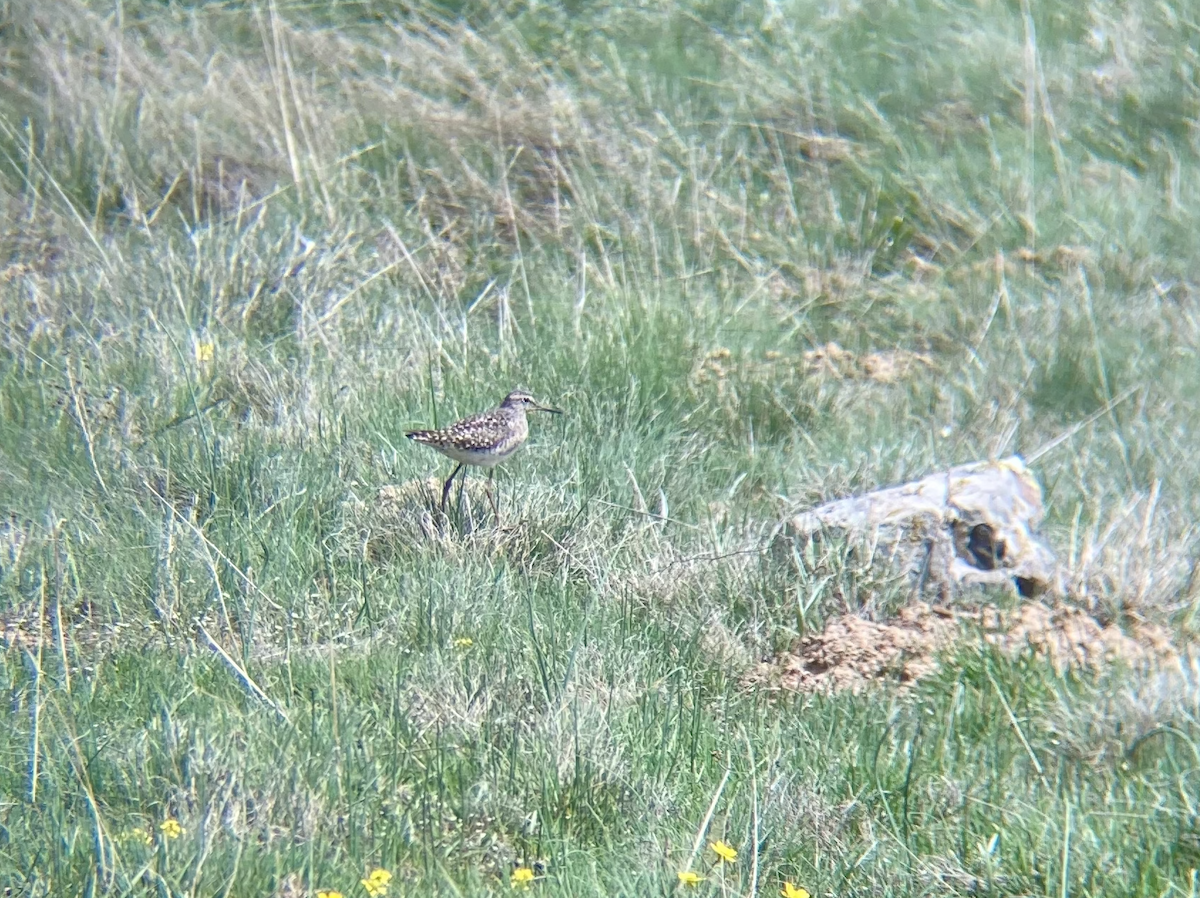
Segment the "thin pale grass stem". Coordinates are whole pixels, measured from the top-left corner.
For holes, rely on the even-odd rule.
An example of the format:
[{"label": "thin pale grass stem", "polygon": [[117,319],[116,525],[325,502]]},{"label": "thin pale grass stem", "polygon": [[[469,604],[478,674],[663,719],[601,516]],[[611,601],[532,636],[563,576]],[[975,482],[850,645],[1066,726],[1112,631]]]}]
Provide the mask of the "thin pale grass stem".
[{"label": "thin pale grass stem", "polygon": [[1036,44],[1036,35],[1031,13],[1029,0],[1022,0],[1022,12],[1025,23],[1026,32],[1033,44],[1035,81],[1042,112],[1042,118],[1046,127],[1052,155],[1065,209],[1070,207],[1071,195],[1067,177],[1067,166],[1053,112],[1051,108],[1044,70]]},{"label": "thin pale grass stem", "polygon": [[1036,40],[1033,30],[1033,22],[1029,10],[1028,0],[1022,0],[1023,22],[1025,29],[1024,56],[1024,108],[1026,139],[1025,151],[1026,173],[1026,198],[1025,227],[1030,248],[1035,248],[1037,243],[1036,224],[1035,167],[1035,141],[1036,105],[1035,101],[1037,61]]},{"label": "thin pale grass stem", "polygon": [[[1092,338],[1093,348],[1097,370],[1104,396],[1111,399],[1112,394],[1106,365],[1103,356],[1101,338],[1096,320],[1091,288],[1084,268],[1081,264],[1077,269],[1077,275]],[[1108,409],[1105,413],[1110,415],[1128,479],[1132,485],[1136,480],[1129,457],[1128,441],[1122,432],[1122,425]]]},{"label": "thin pale grass stem", "polygon": [[555,697],[551,688],[544,651],[538,638],[532,597],[527,591],[526,595],[527,619],[530,637],[535,653],[535,658],[546,700],[548,705],[555,703]]},{"label": "thin pale grass stem", "polygon": [[684,870],[691,870],[703,847],[704,840],[718,804],[731,774],[731,766],[727,764],[725,771],[713,795],[706,813],[699,827]]},{"label": "thin pale grass stem", "polygon": [[[50,171],[35,155],[31,119],[26,119],[26,144],[28,148],[27,158],[31,168],[37,168],[39,173],[54,189],[63,203],[71,211],[71,216],[88,236],[90,242],[97,251],[103,263],[105,278],[112,273],[113,267],[110,257],[99,237]],[[5,118],[0,115],[0,127],[14,143],[18,142],[18,134],[9,127]],[[112,247],[119,262],[124,262],[119,249],[114,243]],[[22,168],[12,157],[4,153],[17,169]]]},{"label": "thin pale grass stem", "polygon": [[102,230],[102,216],[109,164],[114,155],[112,137],[116,130],[116,122],[119,111],[122,94],[125,51],[125,32],[124,3],[118,2],[115,9],[116,49],[112,77],[113,83],[111,100],[106,124],[102,126],[105,151],[101,155],[99,168],[96,175],[95,203],[92,219],[92,227],[98,231]]},{"label": "thin pale grass stem", "polygon": [[291,721],[283,710],[248,674],[219,644],[208,632],[202,623],[197,619],[196,626],[198,631],[208,645],[230,669],[236,678],[251,695],[266,705],[272,710],[286,723],[290,725]]},{"label": "thin pale grass stem", "polygon": [[329,679],[330,685],[330,700],[331,732],[335,747],[340,749],[340,728],[338,722],[338,715],[336,667],[336,658],[333,638],[328,643]]},{"label": "thin pale grass stem", "polygon": [[305,146],[308,165],[313,181],[320,192],[325,205],[326,213],[331,221],[337,221],[336,206],[329,191],[326,179],[320,176],[321,171],[315,141],[305,113],[305,106],[302,102],[297,87],[298,82],[293,66],[291,53],[285,41],[281,41],[281,58],[283,62],[289,94],[296,113],[296,119]]},{"label": "thin pale grass stem", "polygon": [[332,306],[316,320],[315,327],[321,327],[337,315],[343,307],[365,288],[376,280],[384,276],[399,266],[401,261],[397,259],[372,273],[349,289],[344,295],[334,302]]},{"label": "thin pale grass stem", "polygon": [[218,898],[228,898],[237,880],[237,875],[244,849],[245,844],[247,840],[243,839],[235,839],[235,843],[233,863],[227,878],[218,894]]},{"label": "thin pale grass stem", "polygon": [[[1153,483],[1137,541],[1140,558],[1149,558],[1150,542],[1150,533],[1158,506],[1161,484],[1161,480],[1156,478]],[[1141,604],[1149,592],[1153,566],[1152,564],[1143,564],[1136,594],[1135,604]]]},{"label": "thin pale grass stem", "polygon": [[743,727],[742,735],[745,742],[751,780],[751,875],[748,893],[749,898],[754,898],[757,894],[758,888],[759,866],[759,802],[757,786],[757,777],[756,762],[753,747],[748,735]]},{"label": "thin pale grass stem", "polygon": [[[423,291],[431,303],[437,308],[438,302],[420,268],[408,248],[407,244],[397,231],[393,223],[385,220],[383,224],[385,229],[400,250],[405,260],[412,270]],[[448,322],[443,323],[448,327]]]},{"label": "thin pale grass stem", "polygon": [[196,827],[196,838],[200,844],[196,849],[194,859],[182,884],[182,894],[187,895],[194,895],[196,886],[206,862],[210,856],[213,848],[213,839],[210,833],[211,824],[219,810],[228,807],[234,791],[234,781],[226,781],[217,793],[207,801],[203,815],[199,817]]},{"label": "thin pale grass stem", "polygon": [[87,455],[94,475],[104,497],[111,495],[97,463],[94,446],[94,441],[88,425],[86,412],[84,404],[79,394],[78,386],[68,366],[67,375],[68,383],[74,412],[73,416],[82,434]]},{"label": "thin pale grass stem", "polygon": [[598,504],[669,523],[689,529],[701,532],[704,528],[698,525],[690,524],[685,522],[643,509],[640,509],[611,502],[597,498],[592,499]]},{"label": "thin pale grass stem", "polygon": [[33,678],[33,699],[31,713],[30,751],[28,792],[30,804],[36,802],[39,771],[42,692],[42,632],[46,600],[46,571],[43,563],[39,604],[39,631],[36,657],[26,649],[26,655],[30,665]]},{"label": "thin pale grass stem", "polygon": [[1026,465],[1031,465],[1063,443],[1075,436],[1078,432],[1110,412],[1114,407],[1127,399],[1144,386],[1139,383],[1128,388],[1107,402],[1100,409],[1073,425],[1061,434],[1023,457]]},{"label": "thin pale grass stem", "polygon": [[[115,845],[111,837],[106,834],[104,824],[90,779],[88,763],[83,757],[80,751],[80,739],[74,733],[68,732],[62,737],[71,768],[86,799],[86,805],[93,824],[93,843],[97,875],[102,887],[106,889],[111,882],[113,875]],[[62,722],[66,727],[70,727],[70,720],[63,715]]]},{"label": "thin pale grass stem", "polygon": [[268,8],[270,35],[261,34],[271,73],[272,85],[274,89],[289,163],[298,198],[304,199],[303,182],[303,175],[283,82],[286,76],[280,64],[285,52],[276,0],[270,0]]},{"label": "thin pale grass stem", "polygon": [[56,535],[54,542],[56,572],[55,587],[51,608],[52,623],[60,656],[64,681],[64,690],[69,694],[71,690],[71,680],[62,621],[61,602],[64,581],[66,576],[65,565],[62,554],[65,550],[60,546],[61,532]]},{"label": "thin pale grass stem", "polygon": [[[528,280],[525,260],[522,245],[516,206],[513,201],[509,182],[508,173],[515,164],[524,148],[518,145],[509,161],[501,170],[501,182],[513,229],[513,238],[516,246],[517,262],[522,283],[526,298],[531,324],[536,324],[532,295]],[[500,151],[503,152],[503,132],[500,126],[500,117],[497,109],[497,137]]]},{"label": "thin pale grass stem", "polygon": [[1051,791],[1042,766],[1026,737],[1017,718],[990,669],[989,664],[986,671],[988,679],[1004,709],[1012,727],[1033,765],[1044,788],[1048,793]]},{"label": "thin pale grass stem", "polygon": [[179,521],[185,524],[207,549],[211,550],[225,564],[251,589],[260,595],[274,611],[284,611],[284,607],[264,591],[223,552],[194,524],[180,513],[165,497],[160,494],[147,481],[143,481],[145,488],[163,503]]},{"label": "thin pale grass stem", "polygon": [[1064,828],[1060,864],[1061,868],[1060,889],[1060,898],[1068,898],[1069,890],[1070,846],[1071,827],[1072,823],[1071,812],[1072,804],[1067,800],[1064,804]]},{"label": "thin pale grass stem", "polygon": [[1008,289],[1004,269],[1005,264],[1003,251],[998,249],[995,255],[995,267],[997,282],[994,298],[979,334],[974,343],[971,353],[974,359],[982,370],[984,366],[979,361],[978,354],[989,332],[997,313],[1002,304],[1007,304]]}]

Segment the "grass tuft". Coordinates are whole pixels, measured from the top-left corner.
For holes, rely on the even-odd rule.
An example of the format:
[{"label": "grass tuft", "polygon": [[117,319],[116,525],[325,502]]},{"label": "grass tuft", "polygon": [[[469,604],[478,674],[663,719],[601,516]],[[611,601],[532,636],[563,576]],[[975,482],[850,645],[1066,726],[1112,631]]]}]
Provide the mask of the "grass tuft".
[{"label": "grass tuft", "polygon": [[[226,4],[9,0],[0,4],[0,672],[11,715],[0,741],[0,880],[16,894],[301,895],[383,888],[393,895],[486,895],[519,887],[549,895],[667,895],[695,872],[697,893],[913,894],[1194,894],[1196,890],[1197,635],[1198,328],[1196,15],[1185,4],[700,2],[660,4]],[[969,628],[901,685],[893,664],[863,690],[803,695],[755,672],[808,639],[885,626],[912,609],[911,585],[830,541],[796,552],[772,538],[794,508],[1014,451],[1035,457],[1063,582],[1053,622],[1070,652],[1094,632],[1133,640],[1145,653],[1058,664],[1046,633],[996,640]],[[489,407],[516,386],[563,407],[497,475],[498,518],[473,474],[445,518],[436,507],[449,464],[403,436]],[[969,595],[964,613],[1039,614],[1008,596]],[[738,852],[725,864],[706,846],[720,840]]]}]

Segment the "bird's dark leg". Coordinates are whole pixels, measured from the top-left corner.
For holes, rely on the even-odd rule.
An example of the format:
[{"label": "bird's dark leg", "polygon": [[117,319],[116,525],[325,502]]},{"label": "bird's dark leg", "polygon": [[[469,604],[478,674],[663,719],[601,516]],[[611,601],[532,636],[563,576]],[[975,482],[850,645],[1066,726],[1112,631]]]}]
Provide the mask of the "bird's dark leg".
[{"label": "bird's dark leg", "polygon": [[[461,515],[465,488],[465,484],[470,468],[464,468],[459,479],[459,490],[456,503],[456,507]],[[467,514],[473,528],[473,513],[468,494],[467,499]]]},{"label": "bird's dark leg", "polygon": [[448,496],[451,485],[455,477],[464,466],[461,462],[454,470],[444,484],[441,503],[441,512],[445,513]]},{"label": "bird's dark leg", "polygon": [[496,521],[498,522],[499,518],[498,508],[493,491],[495,468],[489,468],[489,474],[487,488],[486,492],[491,503]]}]

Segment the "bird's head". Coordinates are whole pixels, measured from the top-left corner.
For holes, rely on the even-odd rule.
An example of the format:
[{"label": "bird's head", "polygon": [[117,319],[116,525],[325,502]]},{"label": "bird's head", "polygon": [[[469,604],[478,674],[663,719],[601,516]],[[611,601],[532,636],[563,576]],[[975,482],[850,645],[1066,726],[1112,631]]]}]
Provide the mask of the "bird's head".
[{"label": "bird's head", "polygon": [[507,395],[501,404],[501,408],[518,408],[527,411],[540,411],[555,414],[561,414],[561,410],[542,405],[536,401],[532,395],[522,390],[514,390]]}]

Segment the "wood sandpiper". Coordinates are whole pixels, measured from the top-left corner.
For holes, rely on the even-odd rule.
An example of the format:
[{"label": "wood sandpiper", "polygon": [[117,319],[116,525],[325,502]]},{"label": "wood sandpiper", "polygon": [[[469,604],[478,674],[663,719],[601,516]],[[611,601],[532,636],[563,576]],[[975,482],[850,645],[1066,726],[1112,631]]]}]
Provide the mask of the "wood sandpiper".
[{"label": "wood sandpiper", "polygon": [[466,464],[489,469],[488,495],[495,512],[499,513],[490,489],[495,466],[515,453],[527,439],[529,432],[526,412],[539,411],[561,415],[560,410],[541,405],[527,391],[515,390],[506,396],[498,407],[490,411],[469,416],[447,427],[435,430],[419,430],[406,432],[408,438],[429,446],[459,463],[443,486],[441,509],[444,513],[452,481]]}]

